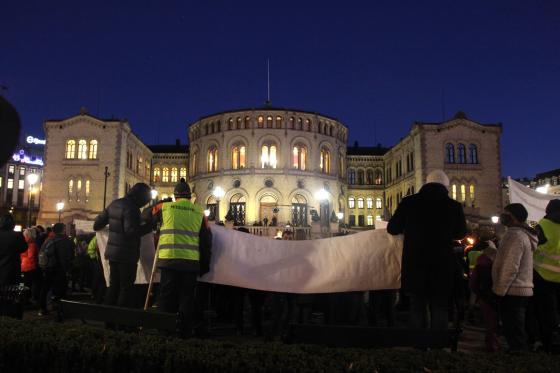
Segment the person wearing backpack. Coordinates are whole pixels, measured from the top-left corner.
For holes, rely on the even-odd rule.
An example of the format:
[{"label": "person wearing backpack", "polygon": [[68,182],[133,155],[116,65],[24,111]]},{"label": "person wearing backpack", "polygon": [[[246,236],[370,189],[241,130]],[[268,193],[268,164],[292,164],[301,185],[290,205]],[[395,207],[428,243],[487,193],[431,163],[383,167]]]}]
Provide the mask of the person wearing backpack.
[{"label": "person wearing backpack", "polygon": [[67,273],[71,268],[74,255],[74,243],[65,235],[65,225],[62,223],[56,223],[53,227],[53,231],[54,235],[46,240],[39,251],[39,256],[38,261],[43,273],[43,285],[41,291],[39,302],[40,307],[39,316],[47,315],[49,313],[47,307],[47,297],[49,292],[52,291],[54,297],[61,298],[65,296],[68,284]]}]

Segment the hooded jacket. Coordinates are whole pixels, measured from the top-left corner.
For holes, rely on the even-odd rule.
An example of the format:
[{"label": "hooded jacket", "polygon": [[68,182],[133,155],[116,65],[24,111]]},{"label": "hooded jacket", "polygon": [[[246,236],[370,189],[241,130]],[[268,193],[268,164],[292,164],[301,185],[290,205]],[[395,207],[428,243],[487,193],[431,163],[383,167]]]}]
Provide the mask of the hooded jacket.
[{"label": "hooded jacket", "polygon": [[509,227],[501,240],[492,269],[493,291],[496,295],[501,296],[509,295],[516,296],[533,296],[533,252],[537,249],[538,240],[536,231],[528,226],[521,227]]},{"label": "hooded jacket", "polygon": [[142,183],[138,183],[131,188],[125,197],[114,201],[95,219],[94,226],[95,231],[102,230],[108,223],[109,227],[109,235],[107,245],[105,252],[105,258],[110,261],[125,263],[137,263],[140,255],[139,250],[142,236],[150,232],[151,228],[151,224],[142,224],[141,219],[140,208],[151,200],[150,186]]}]

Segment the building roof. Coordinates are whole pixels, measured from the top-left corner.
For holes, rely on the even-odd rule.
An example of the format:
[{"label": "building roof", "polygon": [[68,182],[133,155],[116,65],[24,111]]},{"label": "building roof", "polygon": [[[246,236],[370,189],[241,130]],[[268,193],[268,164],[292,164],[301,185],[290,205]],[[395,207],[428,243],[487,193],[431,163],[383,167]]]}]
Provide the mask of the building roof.
[{"label": "building roof", "polygon": [[560,175],[560,169],[556,169],[554,170],[548,171],[541,173],[540,173],[535,176],[535,180],[537,180]]},{"label": "building roof", "polygon": [[355,146],[357,145],[350,147],[347,148],[347,155],[371,156],[381,156],[385,154],[390,149],[380,146],[382,145],[378,145],[374,147],[369,147]]},{"label": "building roof", "polygon": [[70,116],[66,118],[62,119],[47,119],[46,122],[60,122],[68,120],[68,119],[73,118],[79,115],[86,116],[105,122],[128,122],[128,119],[124,118],[102,118],[89,113],[86,108],[82,107],[80,110],[79,114]]},{"label": "building roof", "polygon": [[175,143],[177,144],[165,144],[151,145],[147,145],[150,150],[154,153],[182,153],[186,154],[188,151],[188,145],[184,144],[180,144]]},{"label": "building roof", "polygon": [[336,121],[344,125],[344,124],[340,122],[337,118],[317,112],[297,109],[284,107],[277,107],[270,104],[266,104],[259,107],[246,108],[227,110],[222,111],[200,117],[197,121],[199,121],[211,117],[218,115],[229,113],[233,113],[247,111],[287,111],[304,113],[308,114],[319,115],[326,118]]},{"label": "building roof", "polygon": [[500,127],[503,125],[500,123],[481,123],[471,119],[467,117],[467,115],[462,111],[458,111],[451,119],[445,120],[441,122],[427,122],[415,121],[414,124],[417,125],[440,125],[451,121],[457,119],[465,119],[478,124],[482,126],[493,127]]}]

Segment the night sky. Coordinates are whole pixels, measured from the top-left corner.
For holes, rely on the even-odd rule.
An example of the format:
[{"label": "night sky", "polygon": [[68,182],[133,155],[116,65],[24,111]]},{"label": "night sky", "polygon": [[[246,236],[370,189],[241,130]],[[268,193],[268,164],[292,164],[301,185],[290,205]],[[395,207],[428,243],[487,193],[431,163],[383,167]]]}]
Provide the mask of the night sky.
[{"label": "night sky", "polygon": [[186,126],[202,116],[225,110],[261,106],[266,99],[266,60],[270,57],[272,105],[322,113],[339,119],[351,129],[349,143],[393,145],[407,133],[414,121],[440,121],[461,109],[473,120],[485,123],[503,122],[502,152],[504,176],[526,176],[560,167],[558,114],[560,91],[560,2],[556,1],[329,1],[62,1],[4,1],[0,7],[0,84],[9,87],[3,94],[19,109],[26,133],[43,137],[42,122],[50,118],[64,118],[78,113],[82,105],[95,115],[130,119],[134,131],[148,144],[172,143],[176,137],[186,141]]}]

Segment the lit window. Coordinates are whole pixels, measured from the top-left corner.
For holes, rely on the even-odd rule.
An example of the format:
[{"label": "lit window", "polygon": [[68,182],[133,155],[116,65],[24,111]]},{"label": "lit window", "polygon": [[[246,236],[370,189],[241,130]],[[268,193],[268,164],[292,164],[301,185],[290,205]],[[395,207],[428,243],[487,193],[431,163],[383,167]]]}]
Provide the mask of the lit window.
[{"label": "lit window", "polygon": [[303,125],[302,118],[298,118],[297,124],[297,128],[298,130],[302,130]]},{"label": "lit window", "polygon": [[73,186],[74,184],[72,179],[70,179],[68,183],[68,195],[70,196],[73,192]]},{"label": "lit window", "polygon": [[245,146],[241,145],[237,145],[233,147],[232,152],[232,169],[242,169],[246,167],[246,150]]},{"label": "lit window", "polygon": [[293,147],[293,168],[301,170],[305,170],[306,168],[307,150],[305,146],[300,144],[299,144]]},{"label": "lit window", "polygon": [[458,158],[458,164],[459,162],[461,164],[466,163],[466,149],[464,144],[459,144],[457,148]]},{"label": "lit window", "polygon": [[452,198],[455,200],[457,200],[457,185],[453,184],[452,187]]},{"label": "lit window", "polygon": [[272,144],[267,144],[262,146],[261,151],[261,160],[262,168],[274,168],[274,170],[277,166],[277,149],[276,145]]},{"label": "lit window", "polygon": [[85,194],[86,198],[88,198],[90,194],[90,180],[86,180],[85,185]]},{"label": "lit window", "polygon": [[26,168],[24,167],[20,167],[19,170],[19,175],[21,176],[25,176],[25,174]]},{"label": "lit window", "polygon": [[357,175],[358,185],[363,185],[364,183],[364,171],[362,170],[358,170]]},{"label": "lit window", "polygon": [[24,190],[25,184],[24,186],[25,182],[24,179],[19,179],[18,182],[18,189],[22,190],[23,188]]},{"label": "lit window", "polygon": [[475,199],[475,186],[471,184],[469,187],[469,198],[472,203]]},{"label": "lit window", "polygon": [[192,158],[192,176],[197,175],[198,167],[197,163],[198,159],[197,152],[194,152]]},{"label": "lit window", "polygon": [[208,172],[215,172],[217,171],[218,163],[218,149],[214,146],[213,146],[209,148],[207,157],[207,161],[208,167],[207,166]]},{"label": "lit window", "polygon": [[9,172],[10,174],[14,174],[15,172],[15,166],[13,165],[9,165]]},{"label": "lit window", "polygon": [[478,164],[478,150],[476,145],[474,144],[470,144],[469,147],[469,160],[471,164]]},{"label": "lit window", "polygon": [[228,130],[230,130],[234,129],[234,123],[232,118],[229,118],[228,123]]},{"label": "lit window", "polygon": [[354,169],[349,169],[348,172],[348,183],[351,185],[355,185],[356,183],[356,173]]},{"label": "lit window", "polygon": [[446,163],[450,164],[455,163],[455,149],[453,144],[449,143],[447,143],[446,146]]},{"label": "lit window", "polygon": [[66,144],[66,157],[67,159],[71,159],[75,158],[76,144],[75,140],[68,140]]},{"label": "lit window", "polygon": [[169,182],[169,168],[165,167],[164,166],[162,173],[162,182],[166,183]]},{"label": "lit window", "polygon": [[355,208],[355,201],[354,197],[349,197],[348,200],[348,207],[351,209]]},{"label": "lit window", "polygon": [[257,120],[258,128],[263,128],[264,126],[264,117],[262,116],[258,116]]},{"label": "lit window", "polygon": [[96,159],[97,157],[97,150],[98,144],[97,140],[90,140],[89,147],[89,159]]},{"label": "lit window", "polygon": [[7,184],[7,188],[9,189],[13,189],[14,184],[14,180],[10,178],[9,177]]},{"label": "lit window", "polygon": [[366,205],[368,209],[373,209],[373,199],[369,197],[367,198],[366,199]]},{"label": "lit window", "polygon": [[383,184],[383,174],[381,170],[377,169],[376,171],[375,169],[375,174],[374,181],[376,185],[380,185]]},{"label": "lit window", "polygon": [[290,129],[294,129],[295,127],[295,119],[294,117],[290,117],[289,122],[289,127]]},{"label": "lit window", "polygon": [[359,209],[363,209],[364,207],[364,199],[360,197],[360,198],[357,199],[357,206]]},{"label": "lit window", "polygon": [[180,171],[179,176],[180,178],[184,178],[186,181],[187,175],[187,169],[184,167],[180,168]]},{"label": "lit window", "polygon": [[283,127],[283,118],[281,116],[277,116],[276,119],[276,128],[278,128],[278,129]]},{"label": "lit window", "polygon": [[250,117],[248,116],[246,116],[244,121],[245,123],[245,129],[249,129],[250,127]]},{"label": "lit window", "polygon": [[178,182],[178,169],[175,167],[174,166],[171,170],[171,182]]},{"label": "lit window", "polygon": [[80,197],[82,185],[82,181],[79,179],[78,178],[76,185],[76,200],[79,201],[80,201]]},{"label": "lit window", "polygon": [[369,226],[373,226],[374,222],[373,221],[373,216],[369,215],[367,217],[367,225]]},{"label": "lit window", "polygon": [[306,127],[306,129],[309,133],[312,129],[311,124],[311,121],[308,119],[306,119],[305,121]]},{"label": "lit window", "polygon": [[267,128],[273,128],[273,117],[271,116],[267,116]]},{"label": "lit window", "polygon": [[78,143],[78,159],[87,159],[87,141],[83,139],[80,139]]},{"label": "lit window", "polygon": [[376,207],[377,209],[381,209],[382,207],[382,199],[380,198],[376,198]]},{"label": "lit window", "polygon": [[330,173],[330,153],[328,149],[324,147],[321,149],[320,158],[320,168],[322,172],[327,174]]},{"label": "lit window", "polygon": [[376,220],[377,221],[381,221],[382,220],[380,215],[376,215],[375,221]]},{"label": "lit window", "polygon": [[161,178],[160,169],[159,167],[155,167],[153,172],[153,176],[154,182],[160,182]]},{"label": "lit window", "polygon": [[236,129],[241,129],[241,121],[242,123],[241,117],[237,117],[236,120]]},{"label": "lit window", "polygon": [[0,189],[3,185],[2,186],[3,179],[0,175]]},{"label": "lit window", "polygon": [[463,201],[463,203],[466,199],[466,187],[463,183],[463,185],[461,185],[461,201]]}]

